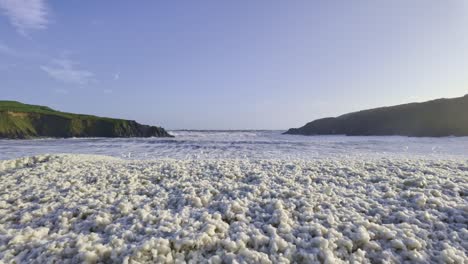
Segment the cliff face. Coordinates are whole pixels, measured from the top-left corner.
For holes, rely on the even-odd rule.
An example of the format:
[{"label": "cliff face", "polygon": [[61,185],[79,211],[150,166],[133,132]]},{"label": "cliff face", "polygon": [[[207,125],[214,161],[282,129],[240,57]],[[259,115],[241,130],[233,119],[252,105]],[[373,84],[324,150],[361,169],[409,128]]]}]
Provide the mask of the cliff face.
[{"label": "cliff face", "polygon": [[142,125],[134,121],[119,119],[105,118],[87,115],[82,115],[59,112],[46,107],[22,104],[17,102],[7,101],[0,101],[0,138],[13,138],[18,139],[40,137],[59,137],[63,138],[72,137],[173,137],[162,128],[154,126]]},{"label": "cliff face", "polygon": [[313,135],[332,135],[336,134],[347,135],[396,135],[420,137],[466,136],[468,136],[468,95],[463,97],[450,99],[441,99],[420,103],[414,103],[388,107],[379,108],[352,113],[333,118],[326,118],[313,121],[300,128],[289,129],[285,134]]}]

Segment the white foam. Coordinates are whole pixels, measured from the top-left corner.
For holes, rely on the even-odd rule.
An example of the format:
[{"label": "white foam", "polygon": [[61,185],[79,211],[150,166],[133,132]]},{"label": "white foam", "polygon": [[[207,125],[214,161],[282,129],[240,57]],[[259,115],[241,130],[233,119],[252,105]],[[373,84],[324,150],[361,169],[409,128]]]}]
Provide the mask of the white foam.
[{"label": "white foam", "polygon": [[306,161],[256,160],[178,160],[128,161],[98,156],[69,155],[44,156],[0,162],[0,263],[20,262],[34,259],[40,263],[54,261],[60,263],[95,262],[144,263],[171,263],[181,261],[220,263],[256,263],[321,262],[328,263],[369,262],[375,263],[414,262],[466,263],[468,243],[467,218],[468,173],[466,161],[446,160],[442,161],[389,159],[357,160],[353,159]]},{"label": "white foam", "polygon": [[21,140],[6,140],[0,139],[0,160],[54,153],[93,154],[113,156],[128,159],[162,159],[166,158],[179,159],[236,159],[240,158],[257,159],[279,159],[283,160],[300,159],[351,158],[386,157],[410,158],[419,157],[434,159],[459,158],[464,159],[468,158],[468,137],[424,138],[413,138],[397,136],[360,137],[334,136],[310,136],[282,135],[280,131],[170,131],[176,138],[83,138],[61,139]]}]

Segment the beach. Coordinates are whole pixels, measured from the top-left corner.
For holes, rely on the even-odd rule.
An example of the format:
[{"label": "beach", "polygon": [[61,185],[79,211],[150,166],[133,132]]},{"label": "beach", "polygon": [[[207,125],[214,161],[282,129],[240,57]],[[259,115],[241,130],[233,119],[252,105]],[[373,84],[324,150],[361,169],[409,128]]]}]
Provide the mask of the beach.
[{"label": "beach", "polygon": [[74,155],[45,155],[0,161],[0,262],[6,263],[26,261],[68,263],[259,263],[391,263],[400,262],[423,263],[466,263],[468,242],[468,162],[461,159],[428,159],[388,157],[359,159],[355,158],[308,160],[199,159],[131,160],[105,156],[72,154]]},{"label": "beach", "polygon": [[468,0],[450,1],[94,1],[0,0],[0,210],[0,264],[367,264],[468,264]]}]

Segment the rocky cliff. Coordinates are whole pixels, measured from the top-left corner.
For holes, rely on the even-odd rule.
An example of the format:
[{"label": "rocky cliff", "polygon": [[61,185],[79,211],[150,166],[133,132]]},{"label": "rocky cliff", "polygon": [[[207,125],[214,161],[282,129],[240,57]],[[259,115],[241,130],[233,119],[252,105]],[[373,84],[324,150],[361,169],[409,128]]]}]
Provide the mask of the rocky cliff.
[{"label": "rocky cliff", "polygon": [[41,137],[59,137],[63,138],[72,137],[173,137],[162,128],[154,126],[143,125],[131,120],[116,119],[60,112],[44,106],[28,105],[13,101],[0,101],[0,138],[6,138],[17,139]]}]

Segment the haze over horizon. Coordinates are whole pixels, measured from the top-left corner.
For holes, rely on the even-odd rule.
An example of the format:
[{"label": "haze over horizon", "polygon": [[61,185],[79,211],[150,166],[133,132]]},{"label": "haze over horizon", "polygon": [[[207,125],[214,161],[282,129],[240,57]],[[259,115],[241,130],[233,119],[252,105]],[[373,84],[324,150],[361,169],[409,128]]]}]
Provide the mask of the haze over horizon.
[{"label": "haze over horizon", "polygon": [[102,2],[90,1],[0,0],[0,77],[3,81],[1,100],[14,100],[26,103],[44,105],[63,111],[138,120],[138,122],[163,126],[168,129],[284,129],[301,126],[314,119],[375,107],[462,96],[468,93],[468,3],[462,0],[444,1],[429,0],[376,2],[372,1],[303,1],[289,2],[275,1],[235,2],[201,1],[184,3],[143,1],[136,4],[125,1]]}]

